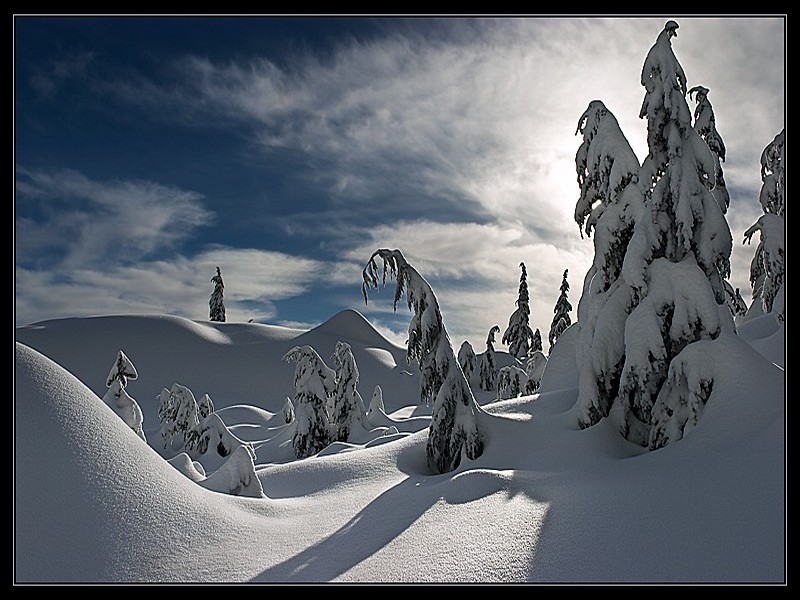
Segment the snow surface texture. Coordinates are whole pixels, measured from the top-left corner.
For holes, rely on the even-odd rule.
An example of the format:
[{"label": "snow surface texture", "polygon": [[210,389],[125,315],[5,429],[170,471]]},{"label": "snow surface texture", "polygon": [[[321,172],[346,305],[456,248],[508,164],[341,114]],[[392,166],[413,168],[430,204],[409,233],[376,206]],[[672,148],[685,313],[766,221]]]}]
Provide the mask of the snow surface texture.
[{"label": "snow surface texture", "polygon": [[[171,316],[115,316],[51,321],[16,329],[14,581],[18,582],[785,582],[785,381],[782,369],[784,327],[771,315],[751,318],[739,327],[739,337],[725,332],[716,342],[726,356],[701,420],[681,441],[651,452],[624,440],[609,420],[581,431],[572,413],[578,393],[575,353],[580,323],[568,328],[553,347],[537,395],[484,404],[486,444],[483,455],[444,475],[432,475],[425,458],[428,419],[419,410],[419,375],[407,365],[374,358],[364,347],[380,348],[380,355],[404,357],[404,350],[382,339],[360,315],[349,310],[308,333],[255,324],[191,322]],[[157,393],[177,380],[201,395],[205,389],[214,400],[215,413],[239,439],[252,442],[256,450],[255,472],[264,497],[218,493],[223,483],[183,453],[168,461],[140,438],[101,399],[109,360],[120,348],[133,358],[139,377],[127,385],[142,407],[148,440],[158,440]],[[280,359],[289,348],[306,342],[329,356],[338,340],[349,342],[358,361],[361,390],[382,389],[370,403],[369,420],[392,420],[368,441],[331,446],[319,455],[295,461],[283,412],[294,368]]]}]

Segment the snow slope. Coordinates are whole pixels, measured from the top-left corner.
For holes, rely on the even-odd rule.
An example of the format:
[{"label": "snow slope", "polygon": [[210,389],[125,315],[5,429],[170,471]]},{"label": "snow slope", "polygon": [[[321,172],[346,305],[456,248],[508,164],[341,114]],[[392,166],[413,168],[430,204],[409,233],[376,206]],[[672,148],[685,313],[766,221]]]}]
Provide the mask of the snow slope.
[{"label": "snow slope", "polygon": [[[650,453],[624,440],[607,421],[580,431],[573,409],[577,394],[574,354],[578,324],[565,331],[553,350],[538,395],[486,404],[481,424],[487,439],[484,455],[445,475],[431,474],[425,463],[426,423],[417,409],[419,377],[405,364],[404,351],[383,339],[359,314],[348,310],[308,333],[256,324],[190,322],[170,316],[119,316],[58,320],[17,329],[15,357],[15,494],[14,569],[16,582],[640,582],[785,582],[785,372],[755,350],[755,346],[778,346],[754,330],[750,338],[727,336],[722,340],[730,359],[697,427],[679,442]],[[102,400],[105,374],[122,348],[140,374],[126,389],[143,407],[145,432],[158,427],[155,395],[176,381],[190,387],[197,397],[209,392],[220,417],[236,436],[257,446],[256,472],[266,498],[245,498],[209,491],[182,474],[124,424]],[[326,361],[338,340],[350,342],[361,373],[359,389],[366,402],[380,383],[391,419],[417,413],[415,425],[395,434],[379,427],[357,444],[339,445],[303,461],[280,456],[280,436],[288,434],[281,412],[286,396],[291,396],[292,367],[280,359],[294,344],[313,344]]]}]

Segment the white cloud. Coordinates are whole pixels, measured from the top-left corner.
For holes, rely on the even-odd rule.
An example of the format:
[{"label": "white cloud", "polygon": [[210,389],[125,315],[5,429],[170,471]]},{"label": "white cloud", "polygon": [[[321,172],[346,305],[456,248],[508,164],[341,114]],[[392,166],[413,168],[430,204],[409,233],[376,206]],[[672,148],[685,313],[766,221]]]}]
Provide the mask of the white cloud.
[{"label": "white cloud", "polygon": [[123,180],[95,181],[74,170],[28,170],[18,167],[15,206],[17,259],[21,261],[39,260],[45,251],[51,252],[62,268],[83,267],[111,262],[133,262],[157,251],[171,248],[188,237],[197,228],[212,222],[214,215],[202,206],[202,196],[195,192],[147,181]]},{"label": "white cloud", "polygon": [[208,300],[213,288],[210,279],[215,273],[215,266],[220,265],[225,285],[225,303],[228,319],[235,321],[262,321],[275,319],[278,315],[273,303],[304,294],[323,270],[322,263],[277,252],[219,247],[205,251],[193,257],[175,256],[167,260],[141,262],[134,266],[117,264],[103,270],[88,268],[42,272],[16,267],[16,322],[21,325],[45,318],[102,314],[165,313],[201,320],[208,320]]}]

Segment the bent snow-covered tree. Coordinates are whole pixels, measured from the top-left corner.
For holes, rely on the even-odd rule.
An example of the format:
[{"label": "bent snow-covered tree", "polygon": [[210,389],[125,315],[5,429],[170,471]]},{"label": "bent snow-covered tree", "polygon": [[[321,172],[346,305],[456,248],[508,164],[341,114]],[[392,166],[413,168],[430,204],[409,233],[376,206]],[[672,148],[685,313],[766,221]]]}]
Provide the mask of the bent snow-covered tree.
[{"label": "bent snow-covered tree", "polygon": [[143,440],[147,441],[143,429],[143,415],[141,409],[136,400],[129,396],[125,389],[128,379],[137,379],[138,373],[130,360],[121,349],[117,354],[117,359],[109,372],[106,383],[108,389],[102,400]]},{"label": "bent snow-covered tree", "polygon": [[159,416],[160,426],[159,433],[161,441],[161,449],[169,458],[182,451],[189,434],[200,422],[198,404],[190,388],[174,382],[170,389],[164,388],[159,396]]},{"label": "bent snow-covered tree", "polygon": [[635,222],[640,218],[643,205],[643,191],[639,187],[639,162],[614,116],[600,100],[591,101],[579,120],[576,132],[582,134],[583,140],[576,154],[576,168],[580,194],[575,211],[575,222],[590,237],[594,231],[594,260],[585,277],[582,294],[578,305],[579,339],[576,352],[576,360],[579,373],[578,416],[581,427],[593,425],[606,416],[618,393],[620,376],[624,362],[624,324],[634,302],[632,290],[620,277],[624,258],[632,235]]},{"label": "bent snow-covered tree", "polygon": [[[785,316],[784,304],[785,238],[785,130],[783,130],[764,149],[761,156],[761,164],[762,188],[760,194],[760,200],[764,214],[744,233],[744,241],[750,243],[752,236],[758,231],[760,235],[760,240],[751,264],[750,275],[754,302],[759,301],[764,313],[775,312],[777,318],[783,320]],[[774,310],[777,298],[778,310]]]},{"label": "bent snow-covered tree", "polygon": [[547,358],[541,351],[537,350],[531,354],[527,361],[525,371],[526,375],[525,394],[528,395],[535,393],[538,389],[547,363]]},{"label": "bent snow-covered tree", "polygon": [[335,370],[335,386],[333,409],[330,418],[331,441],[348,441],[351,433],[356,427],[364,425],[365,417],[364,402],[357,389],[359,378],[359,372],[350,345],[344,342],[338,341],[336,346],[333,358]]},{"label": "bent snow-covered tree", "polygon": [[[705,368],[700,377],[685,356],[697,354],[691,345],[703,340],[715,340],[724,330],[733,331],[733,320],[728,310],[719,310],[725,302],[724,281],[730,273],[731,235],[723,212],[712,193],[716,178],[716,160],[708,146],[692,126],[690,111],[686,99],[686,76],[672,49],[671,38],[677,35],[678,24],[669,20],[645,59],[640,81],[646,90],[640,114],[648,123],[648,154],[639,174],[649,185],[645,197],[645,212],[637,222],[624,259],[623,278],[632,289],[636,305],[626,320],[624,336],[625,358],[619,391],[622,407],[622,431],[626,438],[654,449],[681,438],[684,430],[699,418],[714,383],[714,373]],[[690,389],[685,393],[670,393],[675,385],[664,386],[670,373]]]},{"label": "bent snow-covered tree", "polygon": [[560,294],[556,302],[554,309],[554,314],[549,335],[549,340],[551,351],[558,338],[571,323],[570,313],[573,308],[568,299],[569,284],[567,280],[568,270],[565,270],[560,288]]},{"label": "bent snow-covered tree", "polygon": [[515,398],[524,394],[527,386],[527,376],[526,371],[515,365],[509,365],[501,368],[498,373],[497,400]]},{"label": "bent snow-covered tree", "polygon": [[527,276],[525,264],[520,262],[521,272],[518,295],[516,303],[517,308],[510,317],[508,326],[502,337],[502,343],[509,346],[509,353],[516,358],[523,359],[530,353],[533,335],[529,322],[530,318],[529,295],[526,278]]},{"label": "bent snow-covered tree", "polygon": [[216,274],[211,278],[211,282],[214,283],[214,290],[213,290],[209,300],[210,318],[211,321],[220,322],[226,322],[226,314],[223,295],[224,295],[224,284],[221,276],[221,272],[218,265],[216,268]]},{"label": "bent snow-covered tree", "polygon": [[[379,249],[373,253],[363,271],[363,296],[368,301],[367,290],[386,284],[387,275],[395,278],[394,309],[405,294],[409,308],[413,313],[408,331],[407,360],[417,362],[421,371],[421,396],[432,408],[426,451],[428,465],[442,474],[458,467],[464,453],[469,460],[479,457],[483,451],[483,437],[478,421],[480,410],[473,396],[471,389],[457,360],[443,322],[438,302],[430,285],[404,257],[399,250]],[[383,268],[379,269],[376,258],[382,259]]]},{"label": "bent snow-covered tree", "polygon": [[294,412],[295,416],[295,429],[292,442],[296,458],[305,458],[317,453],[330,444],[329,419],[326,406],[336,389],[335,372],[327,366],[319,355],[310,345],[292,347],[283,357],[288,362],[296,362],[294,381],[296,391]]},{"label": "bent snow-covered tree", "polygon": [[486,349],[482,356],[481,361],[479,374],[480,378],[479,387],[486,391],[494,391],[496,384],[497,368],[495,358],[495,347],[494,349],[495,336],[500,330],[499,325],[494,325],[489,331],[486,342]]}]

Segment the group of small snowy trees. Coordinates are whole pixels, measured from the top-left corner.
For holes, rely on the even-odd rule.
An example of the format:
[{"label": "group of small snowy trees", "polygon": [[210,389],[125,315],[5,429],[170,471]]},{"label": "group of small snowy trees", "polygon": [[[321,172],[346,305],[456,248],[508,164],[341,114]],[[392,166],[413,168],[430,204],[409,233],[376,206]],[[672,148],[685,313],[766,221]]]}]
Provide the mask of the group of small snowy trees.
[{"label": "group of small snowy trees", "polygon": [[647,119],[648,154],[641,167],[611,112],[599,101],[592,101],[579,120],[578,131],[584,138],[575,158],[581,192],[574,219],[590,235],[594,229],[595,259],[586,277],[578,312],[581,328],[577,356],[579,368],[579,419],[582,427],[590,427],[610,414],[612,405],[619,405],[620,430],[626,438],[654,450],[682,437],[698,420],[715,384],[714,353],[719,351],[714,341],[725,331],[734,332],[732,313],[727,307],[732,239],[725,217],[729,201],[719,161],[725,159],[725,148],[717,130],[706,87],[692,87],[698,103],[693,126],[687,101],[687,78],[672,49],[671,39],[677,35],[678,23],[669,20],[645,59],[640,80],[646,91],[639,117]]},{"label": "group of small snowy trees", "polygon": [[[176,383],[169,390],[164,389],[159,396],[160,450],[166,459],[183,473],[207,489],[229,494],[263,497],[263,490],[255,472],[255,452],[252,445],[233,436],[214,410],[213,403],[206,393],[198,403],[189,389]],[[126,391],[127,381],[138,379],[138,374],[131,360],[120,350],[106,380],[107,392],[102,399],[143,441],[147,442],[143,429],[143,416],[140,406]],[[208,458],[210,452],[219,457],[209,463],[217,467],[211,477],[206,477],[205,470],[201,462],[192,462]]]},{"label": "group of small snowy trees", "polygon": [[328,367],[313,347],[307,345],[294,347],[285,354],[284,360],[296,363],[294,381],[296,392],[294,404],[288,398],[283,414],[287,423],[294,421],[295,425],[292,442],[296,458],[303,458],[314,455],[334,441],[347,442],[356,427],[366,425],[366,412],[363,400],[357,389],[359,374],[350,344],[338,341],[333,356],[335,370]]}]

